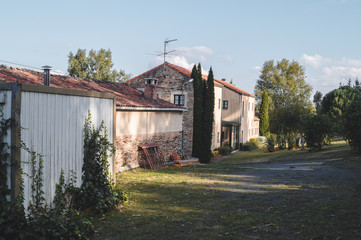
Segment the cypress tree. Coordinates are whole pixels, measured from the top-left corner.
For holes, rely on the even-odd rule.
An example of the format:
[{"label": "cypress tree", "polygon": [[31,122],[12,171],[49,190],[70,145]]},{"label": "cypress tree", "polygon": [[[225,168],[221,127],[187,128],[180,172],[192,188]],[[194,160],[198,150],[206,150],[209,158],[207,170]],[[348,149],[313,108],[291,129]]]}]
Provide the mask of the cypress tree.
[{"label": "cypress tree", "polygon": [[204,81],[202,77],[201,65],[199,63],[197,68],[195,65],[192,70],[191,78],[193,78],[194,94],[194,108],[193,131],[193,145],[192,156],[199,158],[201,163],[208,163],[212,157],[211,150],[212,139],[212,135],[214,116],[214,81],[212,68],[210,69],[207,81]]},{"label": "cypress tree", "polygon": [[212,135],[214,116],[214,81],[212,68],[211,67],[207,78],[207,82],[204,82],[203,86],[204,98],[203,104],[202,125],[202,149],[200,157],[200,162],[205,163],[209,163],[212,156],[211,151],[212,139]]},{"label": "cypress tree", "polygon": [[201,131],[202,126],[202,122],[203,102],[203,82],[201,72],[201,67],[199,63],[198,68],[194,65],[193,70],[192,68],[191,78],[193,78],[194,96],[194,106],[193,111],[194,109],[193,126],[193,139],[192,156],[194,157],[198,157],[200,156],[202,139],[202,129]]},{"label": "cypress tree", "polygon": [[269,103],[268,95],[266,91],[264,91],[262,96],[262,100],[260,110],[260,126],[259,128],[261,137],[262,136],[268,137],[270,136],[269,119],[268,113]]}]

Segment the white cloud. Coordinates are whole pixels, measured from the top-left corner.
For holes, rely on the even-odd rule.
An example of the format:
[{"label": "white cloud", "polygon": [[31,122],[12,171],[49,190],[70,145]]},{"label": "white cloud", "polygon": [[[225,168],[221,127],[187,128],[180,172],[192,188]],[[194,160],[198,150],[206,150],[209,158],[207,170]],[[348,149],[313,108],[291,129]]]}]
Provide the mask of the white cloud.
[{"label": "white cloud", "polygon": [[258,66],[256,66],[252,68],[252,71],[258,73],[256,74],[260,74],[262,69],[262,67]]},{"label": "white cloud", "polygon": [[340,82],[344,84],[350,79],[353,80],[357,78],[361,77],[361,60],[356,59],[342,58],[341,60],[337,60],[329,58],[326,58],[322,56],[317,54],[312,56],[312,55],[303,54],[300,59],[300,63],[304,65],[306,69],[306,73],[308,77],[307,80],[313,87],[315,92],[317,90],[326,93],[338,87]]}]

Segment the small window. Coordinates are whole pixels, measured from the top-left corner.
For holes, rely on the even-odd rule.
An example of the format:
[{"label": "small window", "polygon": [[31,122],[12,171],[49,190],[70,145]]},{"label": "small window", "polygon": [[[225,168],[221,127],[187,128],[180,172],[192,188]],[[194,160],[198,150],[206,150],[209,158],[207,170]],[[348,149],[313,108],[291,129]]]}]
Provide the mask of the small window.
[{"label": "small window", "polygon": [[180,106],[184,106],[184,95],[174,95],[174,104]]},{"label": "small window", "polygon": [[219,136],[220,138],[220,133],[218,131],[217,134],[217,143],[221,142],[220,141],[220,139]]},{"label": "small window", "polygon": [[223,103],[223,109],[228,109],[228,100],[224,100]]},{"label": "small window", "polygon": [[218,109],[220,109],[221,101],[221,99],[218,99]]},{"label": "small window", "polygon": [[242,107],[242,116],[244,116],[244,102],[243,100]]}]

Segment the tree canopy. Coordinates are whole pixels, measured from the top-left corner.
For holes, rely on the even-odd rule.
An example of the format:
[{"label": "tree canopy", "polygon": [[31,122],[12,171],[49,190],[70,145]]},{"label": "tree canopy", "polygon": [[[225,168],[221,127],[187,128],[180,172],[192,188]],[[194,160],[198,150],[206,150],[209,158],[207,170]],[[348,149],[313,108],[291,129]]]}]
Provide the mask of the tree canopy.
[{"label": "tree canopy", "polygon": [[88,57],[85,49],[79,49],[75,55],[71,52],[69,53],[68,58],[68,72],[70,76],[76,77],[84,79],[88,79],[100,81],[123,82],[129,79],[130,75],[125,73],[124,70],[118,70],[112,69],[114,64],[112,62],[112,58],[110,49],[107,50],[103,49],[98,50],[100,51],[90,50]]},{"label": "tree canopy", "polygon": [[305,80],[306,76],[305,75],[304,68],[297,62],[283,59],[276,63],[272,60],[266,61],[263,66],[260,76],[255,87],[255,94],[259,105],[259,100],[260,100],[264,91],[267,91],[269,99],[269,109],[270,129],[272,133],[281,134],[285,135],[299,131],[301,128],[301,117],[302,115],[311,111],[313,107],[310,99],[312,88]]}]

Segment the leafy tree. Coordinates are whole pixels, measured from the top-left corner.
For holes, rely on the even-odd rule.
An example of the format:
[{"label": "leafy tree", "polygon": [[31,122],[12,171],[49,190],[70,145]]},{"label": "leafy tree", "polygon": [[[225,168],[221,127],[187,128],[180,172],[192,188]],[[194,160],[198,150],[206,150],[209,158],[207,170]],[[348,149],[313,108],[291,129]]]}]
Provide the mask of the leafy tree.
[{"label": "leafy tree", "polygon": [[335,132],[343,137],[343,127],[344,125],[342,121],[344,113],[349,104],[353,101],[356,95],[360,94],[359,90],[350,86],[346,85],[347,86],[341,86],[337,89],[332,90],[323,97],[321,105],[321,113],[327,114],[330,118],[335,124]]},{"label": "leafy tree", "polygon": [[304,116],[303,121],[303,131],[305,135],[305,139],[307,143],[307,147],[311,149],[312,150],[320,150],[327,137],[327,136],[331,134],[330,130],[332,129],[332,124],[328,116],[324,114],[309,114]]},{"label": "leafy tree", "polygon": [[319,113],[321,110],[322,97],[322,93],[318,91],[317,90],[313,98],[313,102],[315,103],[316,111]]},{"label": "leafy tree", "polygon": [[357,150],[361,152],[361,94],[357,94],[353,100],[346,108],[344,112],[343,119],[343,123],[344,127],[343,127],[345,139],[347,140],[352,148]]},{"label": "leafy tree", "polygon": [[261,136],[270,137],[269,120],[268,111],[269,107],[269,103],[268,96],[266,91],[264,91],[262,97],[262,99],[260,109],[260,134]]},{"label": "leafy tree", "polygon": [[295,61],[291,62],[285,59],[283,59],[276,63],[272,60],[265,62],[262,69],[261,74],[255,88],[255,93],[258,100],[260,99],[264,91],[267,91],[270,102],[269,107],[269,113],[270,131],[279,135],[290,136],[295,136],[295,133],[299,132],[301,128],[301,116],[311,111],[312,109],[312,104],[310,99],[312,88],[309,84],[306,83],[304,69],[300,64]]},{"label": "leafy tree", "polygon": [[124,70],[112,70],[113,66],[112,60],[111,53],[110,49],[106,50],[101,48],[98,52],[94,50],[90,50],[88,57],[85,49],[79,49],[75,55],[71,52],[69,53],[68,58],[68,72],[70,76],[86,79],[101,81],[122,82],[128,79],[130,75],[125,73]]}]

